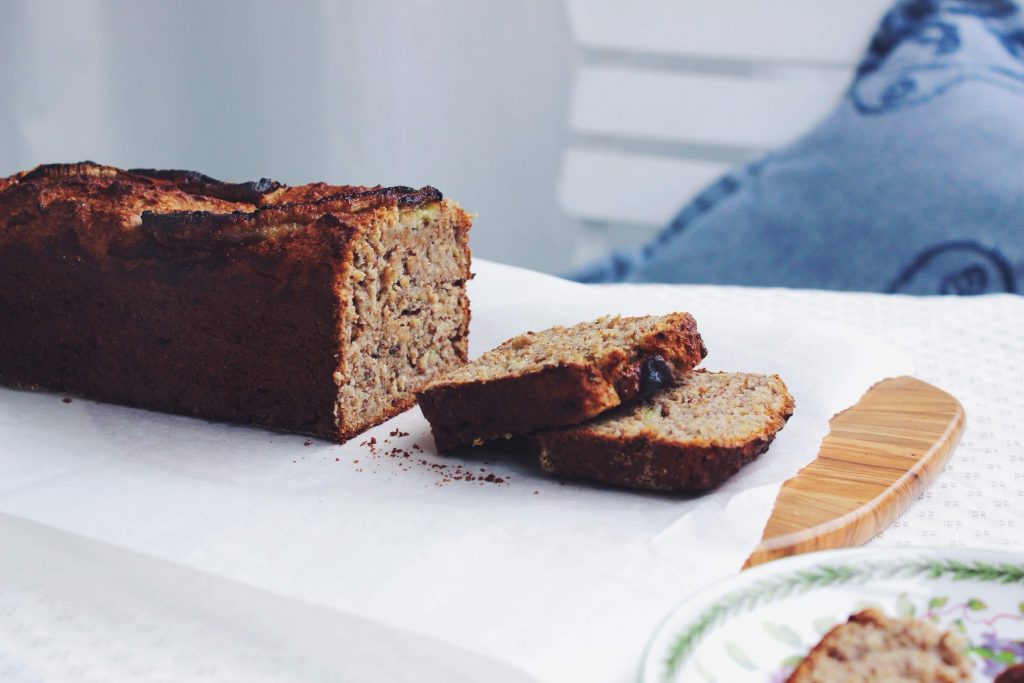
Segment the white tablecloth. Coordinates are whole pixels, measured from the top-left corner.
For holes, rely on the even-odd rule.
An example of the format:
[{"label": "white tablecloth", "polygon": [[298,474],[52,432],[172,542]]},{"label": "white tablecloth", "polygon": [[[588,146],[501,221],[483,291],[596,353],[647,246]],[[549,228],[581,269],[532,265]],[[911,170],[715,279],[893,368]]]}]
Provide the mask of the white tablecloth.
[{"label": "white tablecloth", "polygon": [[[55,456],[75,448],[55,421],[55,436],[40,431],[39,416],[52,414],[52,396],[7,396],[9,434],[22,435],[19,454],[3,459],[4,412],[0,411],[0,510],[84,535],[73,537],[0,518],[0,614],[22,614],[22,622],[0,619],[0,677],[29,681],[59,642],[53,635],[69,621],[46,607],[65,600],[70,593],[39,567],[60,556],[80,564],[92,583],[77,583],[79,591],[113,592],[159,617],[133,630],[131,650],[146,648],[195,653],[163,659],[155,679],[166,679],[168,670],[198,680],[232,680],[254,676],[240,663],[250,662],[254,643],[279,641],[280,662],[311,660],[301,638],[282,636],[279,624],[306,618],[333,625],[350,652],[354,646],[370,655],[344,670],[353,680],[371,680],[373,641],[408,642],[412,636],[401,629],[436,635],[417,655],[395,656],[411,665],[389,667],[389,680],[449,680],[452,661],[465,660],[464,679],[471,680],[486,660],[445,647],[464,644],[548,680],[565,680],[579,673],[589,680],[627,681],[654,619],[695,585],[671,585],[674,566],[680,579],[707,581],[728,574],[735,556],[719,553],[718,564],[702,565],[690,548],[730,542],[724,535],[693,545],[702,526],[744,513],[758,496],[724,498],[721,509],[680,518],[659,550],[661,558],[645,554],[654,544],[628,530],[638,524],[667,524],[686,503],[609,494],[594,499],[584,490],[549,490],[537,497],[538,524],[503,527],[498,516],[484,527],[495,534],[460,535],[457,529],[438,529],[439,542],[424,545],[404,532],[427,496],[400,478],[387,488],[364,492],[334,485],[323,464],[301,468],[264,458],[246,460],[244,450],[267,447],[265,432],[224,428],[199,429],[183,418],[133,418],[126,409],[90,405],[81,413],[76,402],[79,428],[118,424],[110,446],[119,452],[105,461],[89,458],[28,458],[25,443],[42,443]],[[722,324],[712,354],[728,364],[746,345],[773,344],[772,352],[793,355],[792,340],[772,331],[813,329],[821,338],[852,329],[882,338],[912,361],[913,374],[956,395],[967,408],[968,428],[958,452],[933,488],[874,543],[1024,547],[1024,452],[1020,425],[1024,416],[1024,299],[1007,295],[959,300],[705,286],[608,286],[587,291],[573,314],[601,309],[602,301],[702,310],[708,319],[762,321],[758,336],[721,344]],[[493,553],[486,563],[458,543],[498,552],[515,545],[510,533],[528,533],[545,543],[589,539],[606,545],[576,571],[572,563],[588,557],[585,543],[555,564],[573,583],[562,588],[565,598],[547,609],[537,603],[540,587],[530,588],[515,573],[493,577],[493,591],[480,592],[479,571],[503,572]],[[331,568],[344,566],[345,550],[323,533],[348,531],[337,521],[318,525],[318,516],[359,508],[337,496],[372,497],[375,513],[353,523],[380,530],[379,544],[363,547],[385,561],[351,570],[352,583],[331,581]],[[160,626],[190,620],[196,596],[219,592],[208,572],[239,584],[203,615],[237,637],[219,646],[227,654],[206,661],[210,648],[195,651],[197,637]],[[489,310],[515,316],[540,305],[535,295],[522,297],[517,285],[540,276],[480,262],[476,291],[504,299]],[[112,556],[108,542],[187,565],[154,570],[154,561],[137,553],[124,561],[136,591],[116,593],[117,585],[95,569]],[[483,516],[528,511],[511,490],[465,494],[475,498]],[[168,574],[198,588],[192,600],[140,602],[139,594],[166,591]],[[460,604],[452,584],[424,591],[421,573],[475,581],[473,600]],[[639,586],[623,586],[632,566],[665,587],[663,605],[656,586],[643,586],[644,608],[627,613],[631,589],[640,604]],[[253,612],[280,615],[280,623],[246,630],[238,604],[262,605]],[[304,670],[301,680],[330,680],[339,658],[322,657]],[[358,617],[385,617],[397,630],[367,630],[365,647],[359,643]],[[132,450],[167,443],[177,428],[193,439],[188,448],[168,448],[168,454]],[[61,631],[68,642],[63,657],[75,658],[86,647],[81,628]],[[280,521],[260,511],[266,505],[301,505]],[[17,559],[19,545],[34,535],[45,550]],[[123,660],[103,658],[96,670],[123,676]],[[891,351],[864,363],[875,368],[905,368],[905,362],[888,362]],[[402,544],[431,549],[402,567]],[[457,526],[465,510],[431,502],[431,515],[449,508],[448,518]],[[544,529],[544,519],[575,525],[560,535]],[[275,562],[274,552],[308,553],[308,559]],[[109,612],[88,615],[87,624],[117,623]],[[72,680],[65,665],[51,667],[49,680]],[[364,593],[360,586],[394,586],[394,595]],[[26,656],[26,641],[48,650],[45,658]],[[515,680],[515,673],[496,663],[492,678]],[[302,601],[333,608],[335,617],[309,611]],[[501,340],[475,337],[475,354]],[[287,477],[288,491],[274,492],[273,476]],[[545,302],[546,314],[560,323],[558,303]],[[333,461],[315,445],[309,457]],[[144,484],[139,491],[124,490],[118,482]],[[466,567],[450,566],[452,556],[470,562]],[[430,662],[422,654],[433,649],[443,655]],[[110,500],[81,491],[93,486]],[[46,631],[34,640],[25,636],[33,629]],[[530,548],[530,555],[561,551]],[[672,539],[690,539],[682,551]],[[122,517],[121,508],[146,518]],[[201,457],[203,448],[217,452],[217,457]],[[402,586],[417,585],[417,592],[403,593]],[[534,601],[516,612],[516,601]],[[534,575],[532,585],[544,580],[544,572]],[[278,446],[294,437],[273,437]],[[12,594],[5,580],[22,587]]]}]

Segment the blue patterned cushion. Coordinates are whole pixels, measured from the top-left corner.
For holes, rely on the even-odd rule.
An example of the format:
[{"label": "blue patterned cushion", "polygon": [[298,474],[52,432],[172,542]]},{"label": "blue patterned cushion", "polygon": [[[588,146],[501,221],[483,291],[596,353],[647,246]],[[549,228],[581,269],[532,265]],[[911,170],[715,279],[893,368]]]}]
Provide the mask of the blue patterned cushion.
[{"label": "blue patterned cushion", "polygon": [[835,111],[813,131],[795,143],[726,175],[696,198],[650,244],[613,254],[569,276],[584,282],[678,282],[800,287],[933,294],[970,294],[1024,291],[1024,11],[1012,0],[904,0],[885,17],[848,92]]}]

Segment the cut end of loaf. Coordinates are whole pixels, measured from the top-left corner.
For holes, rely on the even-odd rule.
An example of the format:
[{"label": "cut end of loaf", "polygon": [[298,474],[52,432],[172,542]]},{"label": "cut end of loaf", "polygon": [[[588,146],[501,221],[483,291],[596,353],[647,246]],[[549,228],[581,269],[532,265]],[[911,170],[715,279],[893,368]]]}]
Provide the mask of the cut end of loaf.
[{"label": "cut end of loaf", "polygon": [[471,273],[467,237],[471,218],[456,204],[446,200],[396,212],[366,228],[365,239],[354,240],[351,266],[341,287],[344,311],[339,326],[341,362],[335,376],[339,388],[335,414],[339,438],[345,439],[414,405],[416,392],[438,373],[455,368],[467,360],[469,305],[464,286]]},{"label": "cut end of loaf", "polygon": [[851,616],[847,622],[832,629],[801,663],[788,679],[786,683],[835,683],[839,681],[869,681],[873,683],[959,683],[973,680],[965,640],[952,633],[943,633],[922,620],[888,618],[878,609],[868,609]]}]

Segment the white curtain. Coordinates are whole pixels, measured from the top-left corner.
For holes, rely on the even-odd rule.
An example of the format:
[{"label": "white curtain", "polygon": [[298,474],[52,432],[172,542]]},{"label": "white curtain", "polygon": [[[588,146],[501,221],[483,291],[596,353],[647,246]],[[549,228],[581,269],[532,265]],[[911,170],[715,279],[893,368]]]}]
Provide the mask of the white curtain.
[{"label": "white curtain", "polygon": [[433,184],[481,215],[473,237],[477,255],[549,270],[567,265],[573,229],[557,208],[556,184],[574,56],[562,4],[553,0],[431,0],[178,1],[130,0],[0,0],[0,172],[4,175],[45,162],[89,159],[114,165],[196,169],[218,177],[239,180],[265,176],[292,183],[319,180],[365,184]]}]

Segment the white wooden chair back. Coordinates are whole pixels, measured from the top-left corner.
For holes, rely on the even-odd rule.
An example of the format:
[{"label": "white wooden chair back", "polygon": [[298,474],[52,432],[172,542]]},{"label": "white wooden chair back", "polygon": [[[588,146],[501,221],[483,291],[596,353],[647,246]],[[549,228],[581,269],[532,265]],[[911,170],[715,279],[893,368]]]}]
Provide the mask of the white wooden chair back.
[{"label": "white wooden chair back", "polygon": [[562,210],[582,223],[573,259],[580,264],[613,247],[644,241],[665,224],[684,203],[732,165],[792,140],[809,129],[828,112],[845,90],[877,24],[892,0],[566,0],[571,27],[582,54],[569,114],[569,143],[563,154],[559,193]]}]

